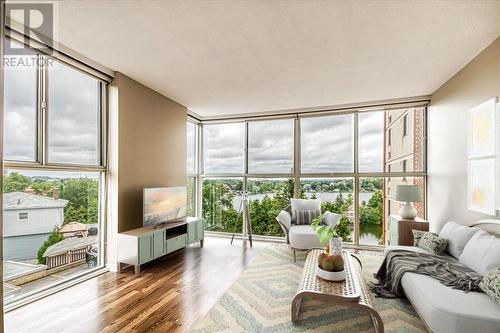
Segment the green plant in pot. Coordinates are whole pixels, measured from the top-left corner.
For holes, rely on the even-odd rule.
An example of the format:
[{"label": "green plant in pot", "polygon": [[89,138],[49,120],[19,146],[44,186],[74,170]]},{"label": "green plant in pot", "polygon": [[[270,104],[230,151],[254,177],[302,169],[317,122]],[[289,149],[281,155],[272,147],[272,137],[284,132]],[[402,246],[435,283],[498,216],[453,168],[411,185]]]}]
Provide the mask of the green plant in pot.
[{"label": "green plant in pot", "polygon": [[[344,264],[343,256],[341,248],[341,239],[336,232],[339,218],[336,222],[329,225],[322,223],[325,217],[325,213],[312,220],[311,226],[316,233],[321,244],[325,246],[325,249],[318,256],[318,269],[317,274],[320,278],[331,281],[340,281],[345,279]],[[336,241],[338,246],[332,245]]]}]

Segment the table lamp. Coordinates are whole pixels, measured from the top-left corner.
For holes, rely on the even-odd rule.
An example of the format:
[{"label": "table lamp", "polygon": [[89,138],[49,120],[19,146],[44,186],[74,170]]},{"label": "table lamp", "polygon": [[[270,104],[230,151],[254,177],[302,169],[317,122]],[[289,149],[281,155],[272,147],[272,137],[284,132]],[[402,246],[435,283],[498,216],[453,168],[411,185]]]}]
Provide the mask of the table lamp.
[{"label": "table lamp", "polygon": [[400,208],[399,213],[400,216],[405,219],[413,219],[417,216],[417,212],[412,203],[413,202],[421,202],[421,196],[419,187],[416,185],[397,185],[396,191],[395,200],[401,202],[406,203]]}]

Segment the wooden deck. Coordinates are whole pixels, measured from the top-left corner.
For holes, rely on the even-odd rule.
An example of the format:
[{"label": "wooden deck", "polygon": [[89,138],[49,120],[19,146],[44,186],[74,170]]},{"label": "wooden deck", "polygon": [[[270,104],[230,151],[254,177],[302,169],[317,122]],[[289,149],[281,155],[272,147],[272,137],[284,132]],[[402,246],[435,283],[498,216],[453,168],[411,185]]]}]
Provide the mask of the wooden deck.
[{"label": "wooden deck", "polygon": [[202,318],[239,276],[248,263],[265,247],[265,243],[254,241],[254,247],[249,249],[248,242],[236,240],[232,246],[229,239],[208,237],[202,250],[199,246],[192,246],[144,265],[141,276],[135,279],[132,268],[122,273],[107,273],[5,314],[5,332],[12,332],[128,332],[132,331],[141,332],[153,331],[166,332],[186,332],[198,319]]}]

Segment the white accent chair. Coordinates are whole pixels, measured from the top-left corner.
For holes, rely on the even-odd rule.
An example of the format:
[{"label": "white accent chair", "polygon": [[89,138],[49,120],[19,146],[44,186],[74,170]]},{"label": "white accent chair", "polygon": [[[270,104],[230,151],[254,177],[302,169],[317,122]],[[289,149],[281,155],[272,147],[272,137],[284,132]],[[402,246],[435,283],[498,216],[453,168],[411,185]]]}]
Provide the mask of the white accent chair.
[{"label": "white accent chair", "polygon": [[[293,251],[294,261],[296,261],[296,251],[306,251],[312,248],[322,246],[315,232],[310,225],[297,225],[290,214],[283,209],[276,218],[286,236],[286,242],[289,244]],[[300,199],[292,199],[292,211],[297,210],[309,209],[310,210],[320,210],[321,202],[319,199],[312,200]],[[322,222],[333,227],[339,222],[341,216],[337,214],[329,212],[326,212]]]}]

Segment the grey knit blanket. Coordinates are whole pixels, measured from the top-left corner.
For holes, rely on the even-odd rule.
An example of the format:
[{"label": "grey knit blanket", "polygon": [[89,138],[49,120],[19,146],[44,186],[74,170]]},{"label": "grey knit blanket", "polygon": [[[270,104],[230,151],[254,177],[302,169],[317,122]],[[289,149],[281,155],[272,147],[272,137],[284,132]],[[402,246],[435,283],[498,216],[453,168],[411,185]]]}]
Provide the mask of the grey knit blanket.
[{"label": "grey knit blanket", "polygon": [[447,286],[467,292],[472,291],[480,291],[479,287],[482,277],[474,271],[458,262],[451,261],[445,257],[441,256],[404,250],[394,250],[387,253],[385,258],[381,266],[375,276],[379,282],[370,285],[370,290],[378,297],[391,298],[400,297],[404,295],[401,285],[401,279],[404,273],[409,272],[428,275],[436,279],[441,283]]}]

